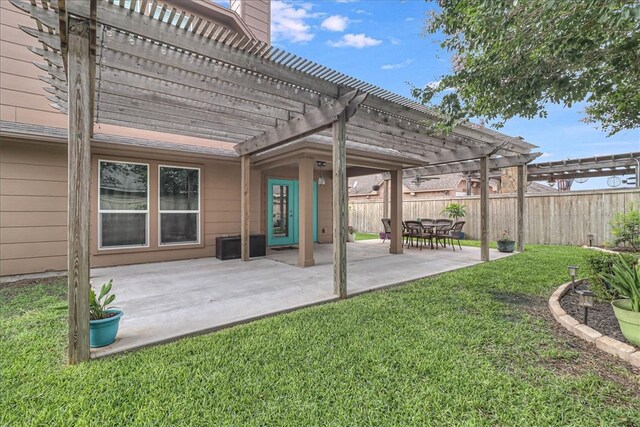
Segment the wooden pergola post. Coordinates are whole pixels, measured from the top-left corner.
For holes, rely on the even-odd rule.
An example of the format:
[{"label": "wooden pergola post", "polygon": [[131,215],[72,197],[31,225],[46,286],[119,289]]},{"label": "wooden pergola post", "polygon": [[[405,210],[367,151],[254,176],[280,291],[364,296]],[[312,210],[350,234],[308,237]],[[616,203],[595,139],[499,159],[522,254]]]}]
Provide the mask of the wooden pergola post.
[{"label": "wooden pergola post", "polygon": [[346,125],[347,117],[345,112],[341,112],[332,126],[333,134],[332,168],[333,176],[332,184],[333,188],[333,273],[334,292],[341,298],[347,298],[347,263],[346,259],[347,255],[346,235],[348,202],[347,195],[346,150]]},{"label": "wooden pergola post", "polygon": [[389,218],[389,198],[390,200],[389,194],[390,190],[389,179],[385,179],[383,182],[383,218]]},{"label": "wooden pergola post", "polygon": [[402,199],[403,191],[403,170],[390,170],[391,180],[390,179],[391,194],[391,226],[392,230],[391,235],[391,239],[389,252],[392,254],[403,254],[403,248],[402,224],[403,212],[403,203]]},{"label": "wooden pergola post", "polygon": [[527,184],[527,164],[517,165],[517,239],[517,249],[519,252],[523,252],[525,247],[525,202],[526,204],[525,196]]},{"label": "wooden pergola post", "polygon": [[488,156],[480,157],[480,184],[481,188],[480,203],[480,229],[481,251],[481,261],[489,261],[489,180],[489,167],[488,169],[489,160]]},{"label": "wooden pergola post", "polygon": [[243,155],[241,158],[241,259],[244,261],[250,261],[250,170],[251,164],[249,155]]},{"label": "wooden pergola post", "polygon": [[302,158],[298,160],[299,170],[299,237],[298,266],[303,267],[314,266],[313,230],[314,206],[313,198],[314,188],[313,180],[314,168],[314,160],[311,158]]},{"label": "wooden pergola post", "polygon": [[68,66],[67,70],[68,92],[68,329],[68,360],[71,365],[90,359],[89,334],[90,249],[89,245],[90,167],[90,145],[93,123],[92,84],[93,68],[95,64],[90,55],[90,26],[88,21],[70,18],[68,24]]}]

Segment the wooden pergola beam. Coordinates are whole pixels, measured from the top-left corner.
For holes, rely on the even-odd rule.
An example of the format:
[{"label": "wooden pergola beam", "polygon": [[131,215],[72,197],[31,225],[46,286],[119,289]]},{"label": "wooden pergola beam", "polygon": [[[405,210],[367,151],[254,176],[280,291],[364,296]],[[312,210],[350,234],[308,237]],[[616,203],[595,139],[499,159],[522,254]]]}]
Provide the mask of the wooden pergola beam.
[{"label": "wooden pergola beam", "polygon": [[[70,364],[75,364],[89,359],[89,329],[90,249],[89,211],[90,201],[91,156],[90,143],[93,132],[92,78],[96,62],[91,60],[91,24],[86,20],[69,17],[68,23],[68,38],[67,69],[69,89],[68,142],[68,325],[68,360]],[[95,0],[91,4],[95,7]]]},{"label": "wooden pergola beam", "polygon": [[347,112],[343,110],[338,116],[338,120],[333,122],[332,167],[332,172],[333,176],[332,183],[333,239],[333,283],[334,293],[341,298],[347,298],[347,245],[346,245],[348,218],[347,214],[348,202],[348,193],[347,188],[348,184],[346,170],[346,134]]},{"label": "wooden pergola beam", "polygon": [[[134,20],[120,10],[121,6],[104,1],[98,3],[98,15],[102,24],[133,34],[139,34],[155,42],[200,55],[244,69],[262,74],[274,79],[280,79],[294,86],[300,86],[333,98],[337,97],[341,88],[338,81],[332,82],[290,67],[288,63],[284,64],[269,60],[265,58],[258,62],[255,57],[222,42],[192,31],[188,31],[139,13]],[[402,116],[414,121],[424,121],[429,117],[435,118],[433,112],[421,111],[371,95],[366,104],[374,109]],[[516,152],[529,152],[529,148],[515,138],[480,130],[473,129],[469,126],[461,126],[453,132],[460,138],[469,138],[478,142],[492,142],[505,141],[512,144],[511,149]],[[68,5],[69,11],[83,17],[89,12],[83,2],[73,2]],[[346,78],[344,82],[351,82],[351,78]]]},{"label": "wooden pergola beam", "polygon": [[357,89],[342,96],[338,99],[330,102],[310,111],[256,137],[251,138],[242,143],[238,144],[234,147],[237,153],[241,155],[251,154],[265,150],[318,132],[330,127],[340,118],[344,118],[346,127],[346,122],[355,112],[357,108],[366,98],[368,94],[358,94]]},{"label": "wooden pergola beam", "polygon": [[484,157],[479,160],[480,166],[480,187],[481,191],[480,200],[480,229],[481,251],[481,261],[490,261],[489,252],[489,191],[489,157]]},{"label": "wooden pergola beam", "polygon": [[[404,178],[410,178],[418,175],[423,176],[428,176],[467,172],[476,172],[481,170],[481,164],[480,160],[471,160],[462,162],[421,167],[404,171]],[[530,153],[528,154],[518,155],[506,157],[489,158],[488,163],[489,169],[497,169],[525,164],[529,163],[543,153]]]}]

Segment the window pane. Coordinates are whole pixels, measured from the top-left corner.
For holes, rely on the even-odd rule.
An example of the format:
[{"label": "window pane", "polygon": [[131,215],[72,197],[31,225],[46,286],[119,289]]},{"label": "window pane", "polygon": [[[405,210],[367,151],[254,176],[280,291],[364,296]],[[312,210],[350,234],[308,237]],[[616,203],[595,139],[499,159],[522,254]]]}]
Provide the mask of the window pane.
[{"label": "window pane", "polygon": [[146,223],[147,213],[140,214],[136,213],[101,213],[101,235],[102,247],[129,246],[146,246]]},{"label": "window pane", "polygon": [[161,229],[161,243],[197,243],[198,239],[198,220],[199,214],[195,213],[164,213],[160,215]]},{"label": "window pane", "polygon": [[198,177],[199,171],[196,169],[184,169],[180,168],[160,167],[160,210],[192,210],[196,211],[199,210],[199,198]]},{"label": "window pane", "polygon": [[147,166],[143,165],[109,162],[100,162],[100,210],[147,210]]}]

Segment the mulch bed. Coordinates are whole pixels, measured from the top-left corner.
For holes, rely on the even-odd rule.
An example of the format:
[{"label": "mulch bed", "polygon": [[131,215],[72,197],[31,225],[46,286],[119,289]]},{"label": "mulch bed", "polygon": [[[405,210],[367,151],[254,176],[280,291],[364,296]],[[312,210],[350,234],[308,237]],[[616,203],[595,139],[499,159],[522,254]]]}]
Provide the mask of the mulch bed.
[{"label": "mulch bed", "polygon": [[[623,336],[616,318],[614,314],[613,309],[610,303],[596,300],[593,307],[589,309],[587,322],[588,326],[603,334],[622,342],[628,343]],[[579,296],[570,290],[560,299],[560,305],[567,313],[583,324],[584,309],[579,304]],[[576,284],[576,289],[589,289],[589,284],[583,281]]]}]

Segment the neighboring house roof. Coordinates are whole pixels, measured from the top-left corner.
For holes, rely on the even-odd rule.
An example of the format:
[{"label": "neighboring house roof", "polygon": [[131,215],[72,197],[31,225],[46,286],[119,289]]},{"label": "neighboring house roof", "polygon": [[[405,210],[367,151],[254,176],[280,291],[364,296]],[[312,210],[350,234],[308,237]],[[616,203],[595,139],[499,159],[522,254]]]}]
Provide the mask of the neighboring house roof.
[{"label": "neighboring house roof", "polygon": [[403,181],[404,186],[411,192],[440,191],[451,190],[455,189],[461,180],[466,178],[460,174],[451,174],[447,175],[441,175],[428,177],[418,185],[415,181],[415,178],[404,178]]},{"label": "neighboring house roof", "polygon": [[538,182],[529,182],[527,185],[527,193],[537,194],[544,193],[554,193],[558,191],[558,190],[547,185],[542,184]]},{"label": "neighboring house roof", "polygon": [[368,195],[376,192],[371,188],[375,185],[381,185],[383,182],[383,174],[376,174],[374,175],[361,176],[349,178],[348,182],[349,188],[349,196],[355,196]]}]

